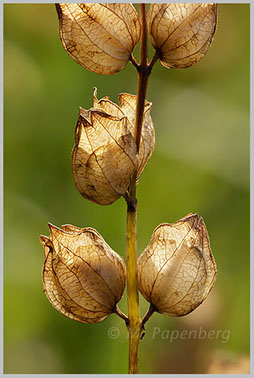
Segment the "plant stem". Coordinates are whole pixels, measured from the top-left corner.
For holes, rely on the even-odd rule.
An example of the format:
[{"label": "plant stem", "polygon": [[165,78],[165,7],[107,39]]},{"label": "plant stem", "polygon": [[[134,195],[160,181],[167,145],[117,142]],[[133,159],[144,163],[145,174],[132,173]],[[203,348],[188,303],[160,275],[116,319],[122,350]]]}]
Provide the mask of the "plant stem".
[{"label": "plant stem", "polygon": [[142,328],[145,329],[145,324],[153,314],[155,310],[154,306],[151,303],[150,306],[147,312],[142,321]]},{"label": "plant stem", "polygon": [[128,324],[128,317],[116,306],[115,310],[114,311],[115,315],[116,314],[125,321],[126,325]]},{"label": "plant stem", "polygon": [[128,307],[128,318],[129,322],[128,326],[129,334],[129,374],[133,374],[138,372],[139,343],[142,322],[140,317],[139,310],[139,304],[138,289],[136,277],[137,263],[137,237],[136,206],[128,205],[127,212],[127,285]]},{"label": "plant stem", "polygon": [[[139,344],[142,328],[142,323],[139,311],[139,299],[137,279],[137,210],[136,185],[137,171],[135,171],[133,175],[129,189],[129,196],[127,204],[127,287],[128,311],[129,349],[129,374],[134,374],[138,373],[139,350]],[[146,9],[145,4],[140,4],[141,38],[141,62],[139,66],[135,65],[138,71],[138,85],[134,135],[137,147],[137,154],[139,150],[141,135],[144,110],[147,87],[150,73],[147,58],[147,37],[146,14]]]},{"label": "plant stem", "polygon": [[135,122],[134,137],[136,141],[137,149],[137,153],[139,152],[139,148],[141,136],[142,125],[146,95],[148,83],[149,76],[151,72],[149,69],[147,55],[147,34],[146,11],[146,4],[140,4],[140,11],[141,33],[141,37],[140,41],[141,45],[141,51],[140,64],[138,68],[138,83],[137,98],[136,115]]}]

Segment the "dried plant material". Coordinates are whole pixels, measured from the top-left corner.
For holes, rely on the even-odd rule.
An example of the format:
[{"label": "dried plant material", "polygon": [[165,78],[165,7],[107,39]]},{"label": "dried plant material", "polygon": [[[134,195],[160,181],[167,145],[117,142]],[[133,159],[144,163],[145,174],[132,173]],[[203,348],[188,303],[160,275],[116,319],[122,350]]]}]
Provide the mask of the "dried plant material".
[{"label": "dried plant material", "polygon": [[44,290],[51,304],[61,313],[72,319],[86,323],[97,323],[102,321],[110,315],[116,309],[116,305],[121,298],[125,288],[126,278],[126,273],[124,261],[117,253],[112,250],[97,231],[91,228],[80,228],[69,225],[62,226],[62,230],[50,224],[49,225],[51,235],[49,237],[41,236],[41,242],[44,247],[45,261],[43,271],[43,278]]},{"label": "dried plant material", "polygon": [[[144,115],[143,117],[142,130],[139,148],[137,167],[137,178],[140,177],[144,169],[154,150],[155,144],[155,134],[152,119],[150,114],[152,103],[145,101]],[[134,138],[135,113],[136,111],[136,104],[137,96],[125,93],[119,94],[119,103],[121,108],[123,112],[128,118],[130,124],[129,128]]]},{"label": "dried plant material", "polygon": [[76,130],[75,145],[72,156],[72,172],[75,185],[82,196],[100,205],[108,205],[112,203],[125,193],[129,185],[132,173],[134,172],[136,164],[136,147],[135,142],[127,126],[127,117],[115,117],[101,111],[90,109],[87,113],[81,108],[79,118]]},{"label": "dried plant material", "polygon": [[157,51],[160,60],[163,65],[168,68],[186,68],[199,62],[205,55],[211,43],[216,29],[217,17],[217,4],[209,3],[174,3],[156,4],[151,5],[148,16],[148,26],[149,36],[152,44]]},{"label": "dried plant material", "polygon": [[152,304],[156,311],[162,314],[174,316],[182,316],[191,312],[205,300],[214,285],[217,271],[215,262],[210,247],[207,230],[204,221],[197,214],[193,215],[191,214],[173,224],[162,224],[156,228],[152,236],[150,243],[138,259],[138,279],[139,289],[146,300]]},{"label": "dried plant material", "polygon": [[154,135],[154,130],[150,114],[151,104],[146,101],[146,109],[143,126],[139,155],[137,156],[136,144],[133,136],[134,132],[133,120],[135,116],[136,96],[125,94],[119,96],[120,107],[113,103],[106,97],[100,100],[97,99],[95,89],[93,104],[93,108],[89,110],[80,109],[80,114],[76,128],[75,145],[72,155],[72,172],[75,185],[82,196],[100,205],[109,205],[125,194],[129,186],[133,172],[137,169],[139,177],[152,154],[154,147],[155,140]]},{"label": "dried plant material", "polygon": [[127,3],[106,4],[92,3],[77,4],[71,3],[62,3],[56,4],[60,25],[60,38],[65,49],[72,58],[78,63],[87,69],[96,73],[108,75],[113,74],[123,69],[129,60],[130,55],[133,49],[138,42],[140,37],[140,26],[137,12],[131,4]]}]

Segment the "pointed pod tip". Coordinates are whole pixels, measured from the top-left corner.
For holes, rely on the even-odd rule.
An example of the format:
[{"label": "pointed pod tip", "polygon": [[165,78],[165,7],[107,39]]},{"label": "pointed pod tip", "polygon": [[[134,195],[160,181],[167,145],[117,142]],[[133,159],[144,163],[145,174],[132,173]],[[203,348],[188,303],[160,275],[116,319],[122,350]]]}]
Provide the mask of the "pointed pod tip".
[{"label": "pointed pod tip", "polygon": [[49,222],[48,221],[48,226],[51,231],[51,228],[56,227],[54,225]]},{"label": "pointed pod tip", "polygon": [[202,232],[203,236],[204,237],[209,238],[208,235],[208,231],[205,223],[202,217],[200,217],[199,222],[199,227]]},{"label": "pointed pod tip", "polygon": [[196,214],[189,214],[180,221],[186,222],[187,221],[191,227],[193,227],[199,229],[201,228],[202,224],[204,224],[202,217],[200,217],[198,213],[194,213]]},{"label": "pointed pod tip", "polygon": [[190,213],[188,214],[184,217],[179,220],[179,222],[190,222],[194,224],[199,225],[200,223],[201,218],[200,217],[198,213]]},{"label": "pointed pod tip", "polygon": [[61,229],[65,231],[69,231],[73,226],[69,224],[63,224],[65,225],[61,225]]},{"label": "pointed pod tip", "polygon": [[88,114],[90,110],[87,110],[83,108],[80,106],[79,109],[79,115],[83,115],[84,116]]},{"label": "pointed pod tip", "polygon": [[45,246],[50,241],[49,237],[42,235],[40,235],[40,240],[41,244]]},{"label": "pointed pod tip", "polygon": [[199,214],[197,213],[192,214],[194,213],[189,213],[184,217],[182,219],[190,218],[194,218],[198,217],[199,219]]},{"label": "pointed pod tip", "polygon": [[61,231],[61,229],[54,225],[48,222],[48,225],[50,232],[52,235],[57,232]]},{"label": "pointed pod tip", "polygon": [[87,124],[91,125],[91,115],[92,109],[87,110],[82,108],[83,107],[79,107],[79,119],[76,127],[84,126],[84,122],[86,126]]},{"label": "pointed pod tip", "polygon": [[51,238],[43,235],[40,235],[40,241],[44,248],[44,255],[45,259],[46,259],[49,253],[52,249],[52,243]]}]

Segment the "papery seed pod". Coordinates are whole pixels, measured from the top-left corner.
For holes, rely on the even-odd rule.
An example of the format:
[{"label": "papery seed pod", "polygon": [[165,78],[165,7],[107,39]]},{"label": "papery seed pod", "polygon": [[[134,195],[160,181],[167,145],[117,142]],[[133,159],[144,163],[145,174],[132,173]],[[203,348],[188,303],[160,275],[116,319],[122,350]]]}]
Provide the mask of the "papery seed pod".
[{"label": "papery seed pod", "polygon": [[126,280],[126,271],[124,261],[117,253],[112,250],[97,231],[91,228],[80,228],[69,225],[62,226],[62,230],[49,224],[51,236],[41,236],[41,242],[44,246],[45,261],[43,271],[43,278],[44,290],[51,304],[61,313],[72,319],[86,323],[97,323],[102,321],[115,311],[116,305],[120,300],[124,292]]},{"label": "papery seed pod", "polygon": [[76,187],[82,196],[100,205],[109,205],[125,194],[129,186],[133,172],[137,168],[137,177],[139,177],[152,154],[154,147],[155,141],[153,124],[150,115],[151,103],[146,102],[145,107],[145,112],[140,145],[139,155],[137,156],[136,144],[134,138],[134,127],[133,122],[135,114],[136,100],[136,96],[123,93],[119,95],[120,108],[106,97],[100,100],[97,99],[95,88],[93,104],[93,108],[87,111],[81,108],[80,114],[76,128],[75,145],[72,155],[72,173],[74,182]]},{"label": "papery seed pod", "polygon": [[186,68],[199,62],[205,55],[211,43],[216,29],[217,17],[217,4],[209,3],[182,3],[156,4],[151,5],[148,16],[148,30],[151,43],[158,53],[159,58],[162,64],[168,68]]},{"label": "papery seed pod", "polygon": [[140,256],[138,260],[138,283],[140,291],[147,301],[151,303],[154,309],[158,312],[162,314],[174,316],[182,316],[191,312],[205,300],[214,285],[217,271],[215,261],[210,248],[209,240],[207,230],[204,221],[197,214],[193,215],[191,214],[173,224],[162,224],[155,229],[149,244]]},{"label": "papery seed pod", "polygon": [[127,3],[106,4],[102,3],[85,3],[83,4],[61,3],[56,5],[58,15],[60,24],[60,38],[65,49],[72,58],[78,63],[89,70],[96,73],[108,75],[115,73],[123,69],[129,60],[132,50],[138,42],[140,37],[140,25],[137,12],[131,4]]},{"label": "papery seed pod", "polygon": [[[137,166],[137,179],[140,177],[144,169],[154,150],[155,144],[155,133],[152,120],[150,113],[152,105],[152,103],[145,101],[144,115],[143,118],[141,137],[140,141],[138,157]],[[137,96],[125,93],[119,94],[119,103],[122,111],[127,117],[129,121],[129,128],[134,138],[134,128],[135,120],[136,104]]]}]

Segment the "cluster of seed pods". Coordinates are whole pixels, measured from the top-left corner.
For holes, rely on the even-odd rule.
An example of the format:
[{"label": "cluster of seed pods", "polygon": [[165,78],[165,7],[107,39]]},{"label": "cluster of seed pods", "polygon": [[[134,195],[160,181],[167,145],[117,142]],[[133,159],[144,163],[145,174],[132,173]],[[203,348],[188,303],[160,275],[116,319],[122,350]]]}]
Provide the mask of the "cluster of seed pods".
[{"label": "cluster of seed pods", "polygon": [[[81,107],[75,131],[75,144],[72,154],[72,174],[75,186],[83,197],[97,204],[108,206],[127,193],[134,171],[139,179],[154,150],[155,142],[154,128],[150,113],[152,104],[146,101],[145,106],[139,151],[137,151],[134,133],[136,106],[136,96],[125,93],[119,94],[119,106],[105,97],[98,101],[95,88],[92,109],[86,110]],[[56,309],[68,317],[86,323],[97,323],[103,321],[112,313],[117,311],[117,305],[123,294],[126,282],[126,270],[124,260],[108,245],[97,231],[91,228],[80,228],[66,224],[61,229],[50,224],[50,237],[41,236],[45,257],[43,273],[44,290],[49,300]],[[204,301],[213,287],[216,277],[216,265],[210,247],[208,234],[203,219],[196,214],[190,214],[172,224],[161,224],[154,231],[150,242],[138,259],[137,268],[137,277],[139,290],[156,312],[171,316],[182,316],[191,312]],[[134,7],[130,3],[108,4],[71,4],[61,3],[56,5],[60,26],[60,37],[65,50],[78,63],[87,69],[96,73],[108,75],[116,73],[124,68],[140,38],[140,24],[139,17]],[[217,4],[183,4],[173,3],[171,4],[152,4],[147,15],[148,36],[159,60],[166,68],[184,68],[194,65],[202,59],[210,45],[216,28],[217,12]]]}]

